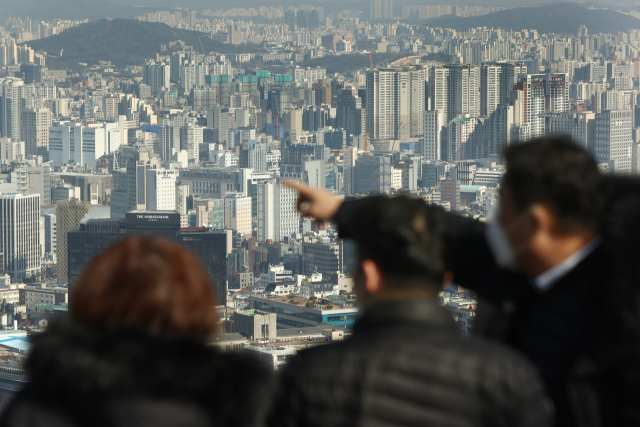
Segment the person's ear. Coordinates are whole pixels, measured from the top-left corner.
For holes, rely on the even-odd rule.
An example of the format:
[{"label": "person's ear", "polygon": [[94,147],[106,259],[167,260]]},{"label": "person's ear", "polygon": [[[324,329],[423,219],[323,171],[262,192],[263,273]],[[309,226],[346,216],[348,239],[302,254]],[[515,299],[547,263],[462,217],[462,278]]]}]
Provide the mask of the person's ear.
[{"label": "person's ear", "polygon": [[556,228],[557,224],[556,218],[552,210],[548,205],[541,203],[536,203],[531,206],[530,211],[531,216],[535,229],[544,231],[548,233],[554,232]]},{"label": "person's ear", "polygon": [[365,288],[366,294],[371,295],[379,293],[381,290],[383,285],[382,276],[381,272],[378,266],[372,260],[366,259],[362,261],[361,265]]}]

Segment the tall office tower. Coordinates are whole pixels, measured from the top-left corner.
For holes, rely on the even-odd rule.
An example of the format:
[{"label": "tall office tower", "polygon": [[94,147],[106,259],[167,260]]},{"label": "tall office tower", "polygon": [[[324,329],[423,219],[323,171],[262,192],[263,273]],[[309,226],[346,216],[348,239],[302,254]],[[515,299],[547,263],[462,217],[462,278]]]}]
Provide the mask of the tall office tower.
[{"label": "tall office tower", "polygon": [[180,83],[180,68],[182,64],[183,60],[185,56],[183,52],[175,52],[171,55],[170,64],[170,82]]},{"label": "tall office tower", "polygon": [[366,133],[366,110],[363,105],[363,100],[358,95],[357,89],[350,89],[338,89],[337,94],[336,116],[337,118],[337,127],[345,129],[349,134],[356,135],[360,135]]},{"label": "tall office tower", "polygon": [[199,148],[201,143],[203,143],[203,128],[189,124],[184,126],[180,130],[180,146],[181,150],[186,150],[188,154],[188,159],[194,163],[199,163]]},{"label": "tall office tower", "polygon": [[27,109],[22,111],[21,118],[21,135],[20,139],[25,142],[25,150],[27,155],[41,154],[49,150],[49,129],[52,124],[52,112],[44,107],[39,109]]},{"label": "tall office tower", "polygon": [[248,237],[251,237],[253,229],[252,224],[252,198],[242,193],[227,193],[224,199],[224,228],[235,230],[238,234],[243,234]]},{"label": "tall office tower", "polygon": [[13,282],[30,276],[40,270],[41,266],[40,231],[40,195],[4,194],[0,196],[0,249],[3,254],[3,262],[4,272],[9,274]]},{"label": "tall office tower", "polygon": [[307,10],[299,10],[296,15],[296,23],[298,28],[309,28],[309,11]]},{"label": "tall office tower", "polygon": [[285,22],[285,24],[290,32],[295,31],[297,22],[296,14],[294,10],[288,9],[290,10],[285,11],[285,17],[284,15]]},{"label": "tall office tower", "polygon": [[474,117],[480,116],[480,69],[475,65],[464,65],[449,64],[437,67],[430,68],[429,84],[431,92],[431,110],[442,111],[444,123],[448,123],[459,115],[468,114]]},{"label": "tall office tower", "polygon": [[297,140],[302,133],[303,128],[302,123],[302,109],[288,109],[282,112],[283,123],[284,127],[285,137],[290,137],[290,140]]},{"label": "tall office tower", "polygon": [[149,152],[136,152],[133,159],[126,162],[126,212],[130,212],[134,210],[142,210],[146,209],[146,170],[151,169],[158,169],[160,166],[160,160],[156,157],[150,157]]},{"label": "tall office tower", "polygon": [[324,189],[326,182],[325,174],[326,164],[326,160],[329,156],[329,150],[325,145],[319,144],[297,144],[286,141],[281,148],[280,175],[290,179],[299,180],[308,184],[311,186]]},{"label": "tall office tower", "polygon": [[142,75],[143,79],[143,83],[148,85],[154,95],[159,95],[163,89],[168,90],[170,87],[170,81],[171,67],[163,62],[158,64],[152,60],[147,60],[146,64],[143,67],[143,71]]},{"label": "tall office tower", "polygon": [[45,253],[55,253],[57,250],[57,237],[56,214],[46,214],[43,215],[45,223],[44,227],[45,229],[45,236],[44,249]]},{"label": "tall office tower", "polygon": [[420,141],[419,152],[424,160],[446,160],[447,148],[442,146],[442,141],[447,139],[442,137],[446,129],[446,123],[444,122],[443,113],[437,110],[435,111],[428,111],[424,113],[424,128],[423,137]]},{"label": "tall office tower", "polygon": [[297,203],[297,195],[296,191],[281,185],[274,180],[269,181],[257,184],[257,240],[262,242],[269,241],[279,242],[284,240],[284,238],[299,232],[299,224],[300,218],[296,209]]},{"label": "tall office tower", "polygon": [[161,160],[162,162],[166,162],[171,160],[172,154],[176,151],[180,151],[180,128],[168,125],[160,126],[159,131],[159,148]]},{"label": "tall office tower", "polygon": [[425,69],[418,66],[368,70],[366,77],[366,102],[367,106],[366,125],[370,138],[377,139],[403,139],[421,136],[424,130],[423,126],[425,106],[425,89],[426,73]]},{"label": "tall office tower", "polygon": [[518,81],[519,74],[527,74],[527,66],[521,63],[504,63],[500,62],[496,64],[485,64],[481,66],[480,87],[480,114],[484,116],[490,116],[499,104],[505,104],[509,103],[514,84]]},{"label": "tall office tower", "polygon": [[82,218],[89,212],[90,206],[90,202],[86,201],[70,200],[61,200],[56,203],[56,217],[57,239],[57,254],[56,277],[58,282],[65,283],[68,281],[68,233],[79,229]]},{"label": "tall office tower", "polygon": [[207,111],[207,128],[214,129],[214,142],[222,143],[226,141],[228,129],[232,128],[233,118],[229,112],[229,108],[225,108],[217,106]]},{"label": "tall office tower", "polygon": [[366,153],[359,156],[356,162],[356,191],[359,193],[387,193],[391,191],[392,171],[392,159],[390,155],[380,154]]},{"label": "tall office tower", "polygon": [[607,163],[609,166],[609,171],[621,174],[630,174],[632,167],[631,161],[632,155],[632,110],[611,110],[595,114],[595,138],[593,151],[592,153],[598,163]]},{"label": "tall office tower", "polygon": [[31,90],[31,86],[25,85],[22,80],[15,78],[0,78],[0,137],[9,138],[16,141],[20,139],[21,119],[21,115],[22,111],[30,106],[29,103]]},{"label": "tall office tower", "polygon": [[173,211],[176,207],[176,180],[177,174],[176,170],[154,169],[146,169],[146,210],[169,211]]}]

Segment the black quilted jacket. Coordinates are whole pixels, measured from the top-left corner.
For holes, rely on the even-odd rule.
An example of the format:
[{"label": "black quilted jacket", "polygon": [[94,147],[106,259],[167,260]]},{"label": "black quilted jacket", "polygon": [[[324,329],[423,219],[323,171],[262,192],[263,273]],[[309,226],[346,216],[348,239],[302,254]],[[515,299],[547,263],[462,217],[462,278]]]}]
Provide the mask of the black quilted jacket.
[{"label": "black quilted jacket", "polygon": [[381,304],[367,311],[357,323],[352,337],[345,341],[300,352],[282,372],[275,407],[270,419],[270,426],[447,426],[542,427],[551,425],[553,409],[533,368],[521,357],[502,346],[480,339],[462,336],[449,311],[434,303],[410,301]]}]

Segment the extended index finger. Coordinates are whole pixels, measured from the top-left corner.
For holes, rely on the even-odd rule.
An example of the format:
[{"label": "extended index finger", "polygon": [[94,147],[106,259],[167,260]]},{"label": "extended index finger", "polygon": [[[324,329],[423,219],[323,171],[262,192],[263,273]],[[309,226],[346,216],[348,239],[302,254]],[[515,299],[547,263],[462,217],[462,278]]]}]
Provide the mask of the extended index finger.
[{"label": "extended index finger", "polygon": [[310,192],[311,188],[307,185],[299,182],[300,181],[288,180],[283,180],[279,182],[283,185],[294,189],[301,193],[305,193],[306,194]]}]

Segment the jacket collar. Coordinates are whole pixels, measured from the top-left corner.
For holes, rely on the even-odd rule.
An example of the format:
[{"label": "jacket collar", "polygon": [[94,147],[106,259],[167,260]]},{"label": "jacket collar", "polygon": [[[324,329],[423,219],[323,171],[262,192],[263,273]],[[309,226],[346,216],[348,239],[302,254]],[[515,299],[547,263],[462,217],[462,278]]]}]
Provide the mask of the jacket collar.
[{"label": "jacket collar", "polygon": [[452,333],[460,333],[460,329],[453,318],[452,314],[445,308],[439,305],[434,301],[426,301],[405,300],[391,302],[379,303],[369,308],[364,309],[363,314],[356,323],[354,327],[354,333],[365,329],[374,328],[386,325],[396,324],[419,324],[425,327],[437,328],[437,329]]}]

